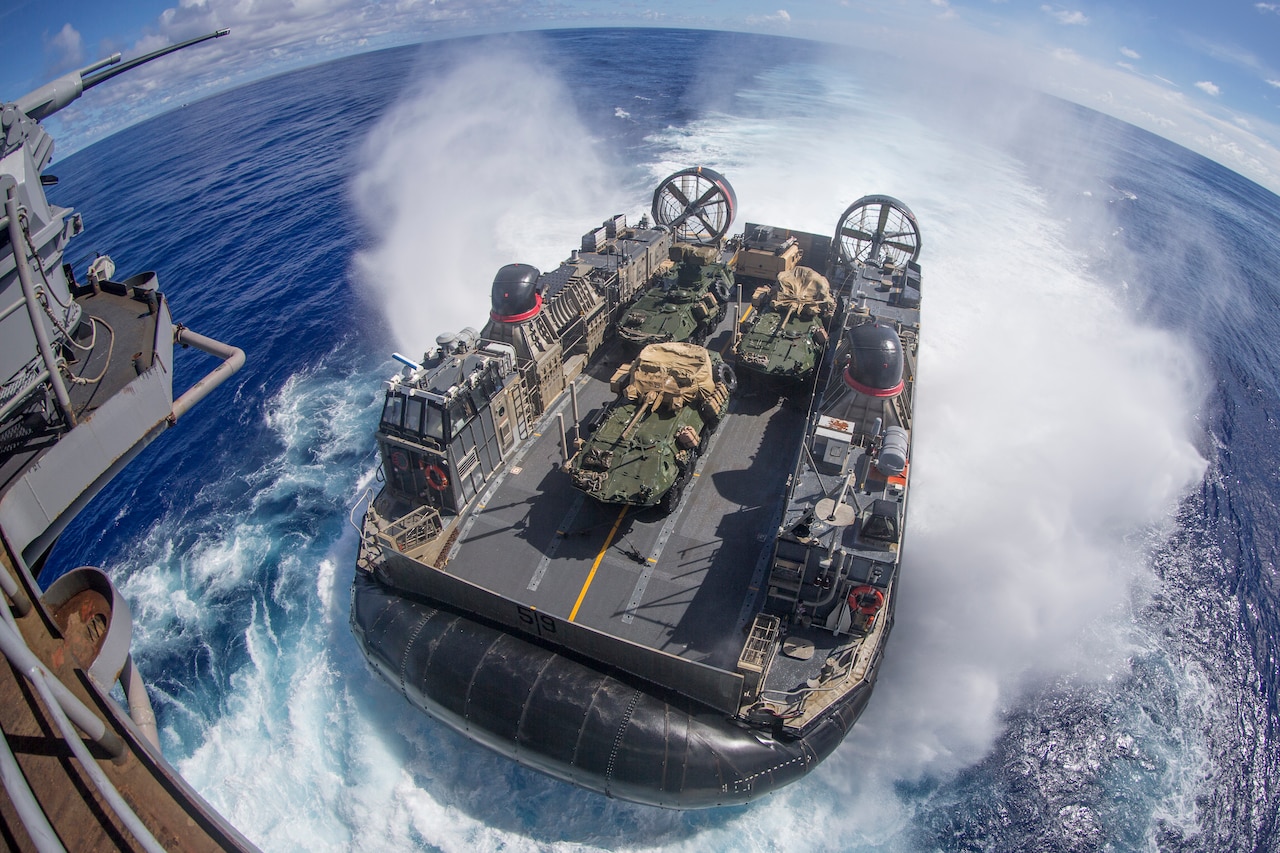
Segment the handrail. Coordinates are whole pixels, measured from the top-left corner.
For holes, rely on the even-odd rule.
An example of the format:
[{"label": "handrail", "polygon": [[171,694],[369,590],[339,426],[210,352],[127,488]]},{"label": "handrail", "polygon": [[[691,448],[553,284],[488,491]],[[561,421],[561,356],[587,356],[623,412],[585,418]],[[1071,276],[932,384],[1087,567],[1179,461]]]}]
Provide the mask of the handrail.
[{"label": "handrail", "polygon": [[[10,315],[23,308],[26,304],[25,299],[19,298],[6,308],[0,311],[0,321],[6,318]],[[7,217],[3,217],[3,224],[7,229]]]},{"label": "handrail", "polygon": [[51,375],[47,369],[42,369],[29,381],[21,388],[16,391],[0,408],[0,423],[4,422],[29,399],[30,394],[50,379]]},{"label": "handrail", "polygon": [[15,627],[6,620],[0,623],[0,650],[15,668],[34,683],[34,676],[48,676],[53,679],[49,687],[53,699],[88,737],[115,758],[124,754],[124,741],[107,727],[105,723],[76,697],[57,679],[49,674],[44,665],[29,648]]},{"label": "handrail", "polygon": [[[145,849],[154,853],[164,853],[164,849],[123,799],[86,748],[81,737],[75,730],[77,726],[93,741],[114,757],[123,756],[125,748],[123,740],[66,688],[61,681],[51,674],[29,648],[13,622],[13,616],[6,611],[0,622],[0,649],[16,670],[21,673],[35,689],[50,716],[54,719],[63,740],[71,750],[107,806]],[[37,821],[36,832],[42,830]],[[50,847],[44,849],[55,850],[60,848]]]},{"label": "handrail", "polygon": [[10,747],[6,737],[0,737],[0,780],[33,844],[40,853],[65,853],[65,848],[59,840],[25,778]]},{"label": "handrail", "polygon": [[36,689],[45,703],[48,711],[54,719],[64,740],[73,752],[95,787],[110,808],[148,853],[166,853],[163,848],[113,786],[76,733],[68,716],[56,700],[43,671],[28,673],[28,679]]},{"label": "handrail", "polygon": [[13,609],[20,618],[26,616],[31,607],[31,600],[19,586],[15,578],[6,571],[0,571],[0,589],[11,599]]},{"label": "handrail", "polygon": [[354,515],[358,509],[372,499],[372,494],[373,490],[370,485],[365,491],[357,500],[349,512],[348,521],[357,532],[363,537],[363,527],[355,521]]},{"label": "handrail", "polygon": [[170,424],[174,422],[243,366],[246,360],[243,350],[220,342],[192,331],[179,324],[175,327],[174,342],[187,346],[192,346],[201,351],[224,359],[221,364],[191,387],[173,403]]}]

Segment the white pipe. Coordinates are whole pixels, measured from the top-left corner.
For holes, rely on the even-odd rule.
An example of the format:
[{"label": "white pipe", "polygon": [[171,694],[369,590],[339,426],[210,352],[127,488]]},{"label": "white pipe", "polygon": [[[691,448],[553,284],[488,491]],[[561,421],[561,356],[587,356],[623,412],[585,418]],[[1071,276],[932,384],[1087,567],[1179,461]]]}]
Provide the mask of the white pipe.
[{"label": "white pipe", "polygon": [[19,248],[25,244],[20,224],[16,187],[12,177],[5,175],[6,194],[5,203],[8,231],[12,252],[40,355],[50,375],[50,381],[60,408],[68,425],[74,428],[76,420],[68,392],[58,371],[58,365],[47,330],[44,325],[29,268],[26,253]]},{"label": "white pipe", "polygon": [[[50,677],[46,687],[51,694],[49,701],[55,701],[74,722],[85,734],[113,757],[124,755],[124,744],[121,738],[64,686],[58,679]],[[7,621],[0,625],[0,649],[12,664],[18,669],[33,683],[39,678],[43,684],[46,670],[38,658],[29,649],[19,633]]]},{"label": "white pipe", "polygon": [[223,363],[216,368],[190,388],[178,399],[174,401],[170,423],[174,422],[243,366],[245,359],[244,351],[199,334],[179,325],[175,329],[174,339],[176,343],[192,346],[203,352],[224,359]]},{"label": "white pipe", "polygon": [[[50,682],[46,680],[43,671],[38,670],[28,675],[29,679],[45,703],[48,711],[55,721],[65,742],[69,746],[101,797],[143,848],[152,853],[165,853],[164,848],[160,845],[107,778],[74,729],[67,715],[54,697]],[[60,685],[55,679],[52,683]]]},{"label": "white pipe", "polygon": [[30,840],[40,853],[65,853],[65,849],[52,828],[31,789],[8,744],[7,737],[0,737],[0,780]]},{"label": "white pipe", "polygon": [[144,682],[133,663],[131,654],[126,659],[120,674],[119,680],[127,696],[130,717],[139,730],[157,751],[161,752],[156,718]]}]

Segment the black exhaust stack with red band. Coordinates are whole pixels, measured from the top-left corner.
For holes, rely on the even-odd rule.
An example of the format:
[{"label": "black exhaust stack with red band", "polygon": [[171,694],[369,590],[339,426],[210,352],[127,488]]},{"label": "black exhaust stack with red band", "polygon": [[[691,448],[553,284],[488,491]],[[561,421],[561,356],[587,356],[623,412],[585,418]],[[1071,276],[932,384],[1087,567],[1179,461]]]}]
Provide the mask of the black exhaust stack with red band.
[{"label": "black exhaust stack with red band", "polygon": [[901,342],[895,328],[877,321],[856,326],[849,332],[850,356],[844,374],[845,383],[855,391],[874,397],[893,397],[902,392],[904,386],[903,375],[904,362]]},{"label": "black exhaust stack with red band", "polygon": [[540,311],[542,304],[542,298],[538,288],[539,270],[529,264],[508,264],[500,269],[494,278],[491,294],[491,317],[495,322],[515,323],[530,319]]}]

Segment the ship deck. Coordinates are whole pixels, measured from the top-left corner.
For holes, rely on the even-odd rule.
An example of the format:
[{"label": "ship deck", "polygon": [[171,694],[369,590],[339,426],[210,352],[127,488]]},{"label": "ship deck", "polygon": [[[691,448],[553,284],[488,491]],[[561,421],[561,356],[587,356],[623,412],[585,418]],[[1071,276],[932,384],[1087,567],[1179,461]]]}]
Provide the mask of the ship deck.
[{"label": "ship deck", "polygon": [[[569,441],[573,441],[572,411],[567,394],[540,424],[541,430],[487,492],[462,527],[446,571],[534,609],[666,653],[730,671],[736,666],[748,626],[762,602],[760,587],[767,569],[768,549],[785,501],[784,485],[794,462],[792,449],[804,424],[807,395],[779,399],[776,394],[753,394],[741,388],[732,399],[729,412],[701,453],[692,481],[676,510],[665,517],[656,510],[602,504],[577,491],[560,468],[563,461],[556,412],[563,412]],[[626,356],[614,349],[578,380],[578,409],[584,421],[613,398],[607,380]],[[714,350],[727,350],[731,330],[723,326],[707,345]]]},{"label": "ship deck", "polygon": [[[76,351],[72,372],[79,377],[94,378],[101,376],[100,381],[83,384],[67,383],[67,388],[77,420],[85,419],[107,400],[111,399],[139,375],[134,367],[132,353],[141,354],[140,362],[143,369],[151,367],[158,315],[148,311],[146,304],[125,293],[104,291],[76,297],[82,307],[87,325],[89,316],[103,321],[111,328],[110,333],[100,327],[91,352]],[[43,425],[28,428],[18,425],[12,428],[12,434],[0,435],[0,495],[8,490],[14,481],[38,462],[57,442],[66,430]]]},{"label": "ship deck", "polygon": [[[37,591],[28,586],[6,546],[0,549],[0,572],[7,572],[34,604],[24,617],[14,614],[11,624],[28,646],[70,693],[95,712],[124,743],[124,752],[114,759],[93,742],[86,743],[101,772],[164,848],[191,851],[253,850],[253,846],[201,800],[170,766],[150,751],[120,709],[92,687],[86,672],[74,663],[65,640],[36,598]],[[50,712],[19,667],[0,656],[0,726],[20,772],[60,841],[67,849],[141,851],[149,848],[132,834],[96,788],[91,777],[62,738]],[[0,837],[6,850],[35,850],[41,847],[7,792],[0,792]]]}]

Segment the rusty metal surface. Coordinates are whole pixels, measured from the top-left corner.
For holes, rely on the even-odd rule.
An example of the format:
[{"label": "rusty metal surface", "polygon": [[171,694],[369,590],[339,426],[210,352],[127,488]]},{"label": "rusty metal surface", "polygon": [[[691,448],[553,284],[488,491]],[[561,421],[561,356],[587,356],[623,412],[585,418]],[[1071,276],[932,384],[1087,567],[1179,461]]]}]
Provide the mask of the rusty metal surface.
[{"label": "rusty metal surface", "polygon": [[[126,743],[126,755],[114,762],[89,743],[100,768],[165,849],[199,851],[252,850],[253,846],[212,811],[163,760],[149,753],[140,736],[110,698],[102,696],[75,662],[82,650],[71,651],[88,636],[71,643],[61,637],[52,616],[40,605],[16,622],[29,647],[78,699],[97,711]],[[30,684],[5,660],[0,657],[0,725],[30,787],[67,850],[142,850],[115,815],[105,808]],[[0,788],[0,847],[19,850],[34,849],[7,794]],[[0,567],[24,585],[6,546]],[[82,603],[91,622],[95,612],[92,601],[83,601],[68,616],[79,622]]]}]

